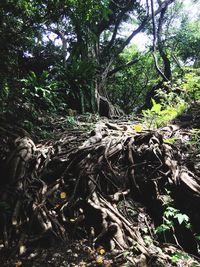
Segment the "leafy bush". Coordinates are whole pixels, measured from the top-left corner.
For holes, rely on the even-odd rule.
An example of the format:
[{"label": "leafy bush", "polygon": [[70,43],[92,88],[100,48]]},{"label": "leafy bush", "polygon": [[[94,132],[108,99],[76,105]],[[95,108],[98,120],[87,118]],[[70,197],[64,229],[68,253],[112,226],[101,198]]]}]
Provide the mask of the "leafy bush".
[{"label": "leafy bush", "polygon": [[192,72],[189,68],[184,75],[183,79],[178,79],[172,84],[169,82],[164,83],[164,89],[158,89],[156,95],[159,99],[159,104],[152,98],[152,105],[151,109],[144,110],[142,111],[144,116],[145,122],[149,128],[157,128],[164,125],[175,118],[183,113],[189,106],[192,102],[200,100],[200,78],[198,75],[198,70]]},{"label": "leafy bush", "polygon": [[30,73],[27,78],[21,79],[22,84],[23,82],[22,93],[26,99],[31,100],[37,104],[40,108],[49,109],[55,109],[56,105],[56,102],[58,102],[58,93],[57,91],[58,83],[50,79],[49,73],[47,71],[43,71],[42,75],[39,78],[34,72],[30,72]]},{"label": "leafy bush", "polygon": [[181,226],[181,224],[185,226],[186,228],[191,229],[191,226],[189,217],[185,214],[181,213],[180,210],[177,209],[173,207],[169,206],[167,206],[164,213],[163,218],[163,224],[162,224],[156,228],[156,233],[158,234],[163,233],[170,230],[173,230],[173,225],[174,227],[175,222],[178,222]]},{"label": "leafy bush", "polygon": [[174,119],[178,116],[182,114],[187,107],[187,106],[186,102],[184,102],[177,104],[173,106],[169,105],[164,105],[157,103],[156,102],[153,98],[152,101],[152,107],[151,109],[143,110],[142,112],[144,116],[144,120],[146,125],[151,129],[152,128],[157,128],[164,125],[170,121]]},{"label": "leafy bush", "polygon": [[185,74],[183,81],[181,85],[183,90],[184,90],[186,95],[188,99],[189,100],[196,101],[200,100],[200,77],[197,70],[195,73],[194,71],[190,71],[190,72]]}]

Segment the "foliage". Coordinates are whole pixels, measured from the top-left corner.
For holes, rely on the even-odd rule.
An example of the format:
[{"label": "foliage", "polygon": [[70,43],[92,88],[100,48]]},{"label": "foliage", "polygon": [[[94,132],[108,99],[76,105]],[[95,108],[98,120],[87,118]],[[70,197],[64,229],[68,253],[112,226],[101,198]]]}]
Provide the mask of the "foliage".
[{"label": "foliage", "polygon": [[181,85],[187,96],[189,101],[194,100],[192,101],[196,101],[200,100],[200,83],[199,70],[193,71],[190,70],[189,72],[185,74],[183,80],[182,85]]},{"label": "foliage", "polygon": [[164,142],[168,144],[173,144],[177,141],[177,137],[172,137],[170,138],[164,139]]},{"label": "foliage", "polygon": [[197,21],[190,21],[190,19],[186,17],[183,17],[180,28],[179,27],[178,32],[176,29],[176,33],[175,37],[173,41],[173,46],[176,47],[175,52],[180,59],[188,65],[199,69],[200,65],[199,59],[200,57],[200,23],[197,19]]},{"label": "foliage", "polygon": [[30,100],[29,101],[34,103],[38,103],[38,107],[40,104],[40,108],[45,108],[49,109],[51,108],[55,109],[55,104],[58,104],[58,93],[57,88],[58,90],[58,84],[57,82],[50,79],[49,74],[46,70],[38,77],[34,72],[30,72],[30,74],[26,78],[19,80],[21,81],[23,85],[22,89],[22,93],[26,100]]},{"label": "foliage", "polygon": [[[97,107],[95,103],[95,90],[104,95],[109,96],[110,100],[121,107],[128,114],[146,101],[146,95],[158,81],[158,75],[155,70],[151,52],[151,44],[143,54],[131,41],[137,33],[144,31],[148,36],[152,35],[151,18],[149,14],[148,6],[139,1],[114,1],[106,0],[102,1],[92,0],[85,2],[79,0],[45,1],[12,0],[0,2],[0,13],[1,17],[0,26],[1,39],[0,44],[0,99],[2,111],[9,110],[10,106],[7,102],[19,105],[15,100],[21,96],[22,90],[24,98],[35,102],[35,110],[38,106],[53,110],[65,109],[66,103],[80,113],[89,112],[95,112]],[[174,76],[181,74],[181,70],[177,67],[177,63],[188,64],[189,60],[192,67],[197,68],[199,63],[199,21],[190,21],[184,13],[180,1],[176,0],[172,5],[166,4],[167,13],[165,14],[161,39],[163,50],[170,61]],[[185,86],[191,88],[191,97],[199,99],[197,76],[188,73],[185,77]],[[123,34],[124,23],[128,23],[128,34]],[[158,24],[160,14],[156,15],[156,23]],[[158,59],[159,65],[162,58],[158,53]],[[119,70],[110,74],[120,66]],[[163,1],[163,5],[169,1]],[[128,64],[135,60],[134,64]]]},{"label": "foliage", "polygon": [[[122,37],[118,35],[124,22],[131,22],[133,14],[135,18],[135,25],[144,27],[147,19],[148,12],[147,8],[138,1],[103,1],[91,0],[86,3],[79,0],[49,1],[36,1],[20,0],[14,1],[2,1],[0,5],[1,15],[2,19],[0,27],[1,38],[0,45],[0,76],[1,78],[0,85],[6,92],[7,84],[11,91],[16,92],[18,88],[17,80],[25,80],[29,79],[29,82],[36,82],[30,74],[34,72],[37,77],[46,71],[51,71],[53,80],[59,82],[59,87],[63,89],[66,93],[66,101],[82,113],[86,111],[95,111],[95,86],[105,85],[104,81],[108,78],[106,74],[116,66],[120,54],[129,43],[136,33],[131,36],[128,40],[126,36]],[[52,99],[55,98],[55,92],[43,86],[42,89],[37,86],[29,92],[31,98],[37,99],[37,95],[42,95],[43,102],[50,102],[46,105],[52,105]],[[135,83],[139,68],[130,79]],[[27,96],[29,91],[28,85],[25,89]],[[130,105],[126,104],[125,109],[130,110]],[[136,86],[138,91],[141,83]],[[127,73],[130,78],[132,73]],[[120,91],[125,91],[122,87]]]},{"label": "foliage", "polygon": [[[58,69],[57,79],[61,80],[61,86],[67,88],[66,93],[66,98],[71,105],[71,108],[78,110],[79,113],[84,113],[88,111],[94,111],[94,95],[93,93],[94,83],[93,79],[95,70],[95,62],[89,59],[85,60],[78,60],[74,61],[66,68],[60,67],[59,65],[55,67]],[[67,81],[66,78],[64,78],[67,77]]]},{"label": "foliage", "polygon": [[200,150],[200,129],[194,128],[192,129],[191,130],[191,137],[189,141],[188,140],[188,144],[189,144],[196,148],[195,150],[196,150],[195,154],[198,154]]},{"label": "foliage", "polygon": [[67,119],[67,124],[72,127],[76,126],[77,124],[77,122],[74,116],[68,116]]},{"label": "foliage", "polygon": [[173,264],[180,264],[177,266],[182,266],[182,264],[187,265],[185,266],[198,267],[199,265],[200,264],[196,261],[192,259],[191,258],[190,256],[183,252],[175,252],[177,253],[173,253],[172,257],[171,255],[171,260]]},{"label": "foliage", "polygon": [[23,125],[22,123],[23,128],[27,130],[27,132],[31,133],[35,138],[36,139],[41,139],[43,140],[48,138],[52,138],[52,133],[50,132],[46,129],[46,125],[38,126],[37,126],[30,121],[32,120],[24,120]]},{"label": "foliage", "polygon": [[184,102],[183,102],[179,104],[178,103],[172,106],[173,105],[167,105],[163,106],[160,104],[156,103],[156,102],[153,98],[152,101],[152,107],[151,109],[143,110],[144,122],[147,126],[149,128],[157,128],[161,126],[163,126],[170,121],[174,119],[178,116],[182,114],[183,112],[187,107],[186,103]]},{"label": "foliage", "polygon": [[142,54],[135,45],[129,45],[124,51],[121,55],[116,62],[116,66],[126,64],[124,63],[129,62],[135,58],[139,58],[138,62],[127,68],[124,68],[108,79],[107,88],[108,93],[110,98],[124,110],[128,114],[132,113],[138,106],[145,102],[145,97],[147,93],[155,82],[155,78],[157,75],[153,68],[153,61],[151,55],[148,53]]},{"label": "foliage", "polygon": [[189,229],[191,229],[191,226],[189,218],[186,214],[181,213],[180,210],[177,209],[173,207],[169,206],[167,206],[164,212],[163,217],[163,224],[162,224],[156,228],[156,233],[158,234],[163,233],[167,231],[173,230],[173,227],[176,222],[178,222],[181,226],[181,223],[185,227]]},{"label": "foliage", "polygon": [[174,119],[182,114],[189,106],[193,101],[198,101],[200,98],[200,79],[198,75],[198,70],[194,71],[186,69],[186,71],[182,79],[178,78],[172,83],[170,82],[165,82],[162,89],[161,88],[156,91],[156,98],[160,100],[158,104],[153,98],[152,101],[152,108],[142,111],[143,113],[145,122],[149,128],[157,128],[164,125],[168,122]]},{"label": "foliage", "polygon": [[[165,242],[167,241],[166,236],[167,233],[171,233],[174,237],[176,241],[176,234],[175,229],[177,226],[177,224],[182,226],[182,227],[187,229],[191,232],[192,226],[190,219],[187,214],[182,213],[179,209],[175,208],[173,202],[171,195],[171,193],[169,190],[165,190],[166,194],[162,196],[163,201],[163,205],[164,211],[162,217],[163,222],[161,225],[157,226],[155,230],[155,234],[162,235],[164,236]],[[171,256],[172,263],[179,260],[182,260],[182,256],[177,254],[175,254]]]}]

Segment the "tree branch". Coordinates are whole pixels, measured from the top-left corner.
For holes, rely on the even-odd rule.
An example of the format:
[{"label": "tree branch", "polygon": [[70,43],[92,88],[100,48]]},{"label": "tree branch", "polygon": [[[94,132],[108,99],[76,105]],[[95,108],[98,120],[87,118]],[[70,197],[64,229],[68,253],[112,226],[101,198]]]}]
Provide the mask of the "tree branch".
[{"label": "tree branch", "polygon": [[137,63],[140,59],[141,58],[136,58],[127,63],[119,66],[115,68],[107,73],[107,77],[109,77],[116,73],[117,72],[121,70],[129,67]]},{"label": "tree branch", "polygon": [[106,46],[106,50],[109,50],[113,45],[116,38],[117,33],[119,28],[119,26],[122,20],[125,13],[129,10],[129,6],[126,7],[128,8],[125,8],[122,10],[118,16],[115,26],[112,36],[112,37],[107,47]]},{"label": "tree branch", "polygon": [[162,30],[163,23],[165,12],[166,14],[167,7],[161,11],[159,20],[157,33],[158,39],[158,48],[159,52],[164,64],[164,75],[167,79],[167,81],[171,79],[171,70],[170,61],[167,56],[166,52],[164,50],[162,39],[161,40]]},{"label": "tree branch", "polygon": [[[158,65],[158,63],[156,53],[156,44],[157,40],[156,27],[155,22],[154,7],[153,0],[151,0],[151,10],[152,18],[153,34],[153,55],[155,66],[157,71],[160,75],[165,81],[168,81],[168,79],[165,75],[161,70]],[[158,32],[160,32],[161,23],[159,23]],[[161,21],[160,19],[159,21]],[[162,11],[161,12],[162,14]]]},{"label": "tree branch", "polygon": [[106,47],[103,49],[101,57],[103,58],[109,51],[113,46],[115,42],[119,27],[122,21],[124,16],[130,9],[133,4],[132,1],[129,1],[126,5],[122,7],[118,6],[113,0],[112,2],[116,5],[117,5],[117,7],[121,8],[121,11],[116,18],[116,20],[113,32],[111,39]]},{"label": "tree branch", "polygon": [[[122,52],[124,48],[128,45],[133,38],[135,36],[144,29],[145,25],[152,19],[152,15],[147,14],[146,16],[138,27],[138,28],[134,30],[124,42],[120,48],[118,50],[115,55],[116,56]],[[169,5],[175,1],[176,0],[165,0],[165,2],[164,0],[155,12],[154,11],[154,16],[158,15],[163,9],[168,7]]]}]

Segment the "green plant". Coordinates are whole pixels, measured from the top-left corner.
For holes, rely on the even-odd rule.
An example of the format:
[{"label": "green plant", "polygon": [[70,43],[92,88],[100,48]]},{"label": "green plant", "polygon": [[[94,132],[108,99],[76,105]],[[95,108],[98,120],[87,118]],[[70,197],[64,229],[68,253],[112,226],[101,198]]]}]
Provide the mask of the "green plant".
[{"label": "green plant", "polygon": [[4,81],[0,82],[0,89],[1,87],[0,94],[0,111],[3,112],[5,108],[6,104],[8,101],[10,90],[10,89],[7,82],[2,82]]},{"label": "green plant", "polygon": [[67,116],[67,125],[70,125],[68,126],[73,127],[77,125],[77,122],[74,116]]},{"label": "green plant", "polygon": [[177,140],[179,138],[175,137],[170,137],[172,138],[168,138],[164,139],[164,143],[170,144],[174,144]]},{"label": "green plant", "polygon": [[197,144],[200,149],[200,129],[195,129],[194,127],[191,131],[192,135],[191,140],[188,142],[193,145],[195,144],[196,146]]},{"label": "green plant", "polygon": [[171,257],[171,262],[174,264],[179,264],[176,266],[185,266],[198,267],[200,266],[198,262],[191,258],[190,256],[183,252],[175,252],[177,253],[173,253]]},{"label": "green plant", "polygon": [[170,231],[173,233],[174,233],[174,227],[177,223],[184,226],[185,228],[190,229],[192,228],[189,217],[185,214],[183,213],[179,210],[174,207],[173,206],[173,201],[171,197],[171,193],[170,191],[166,189],[166,194],[162,196],[162,200],[164,209],[163,218],[163,223],[156,228],[155,233],[158,234],[165,234],[165,232]]},{"label": "green plant", "polygon": [[199,154],[200,150],[200,129],[193,128],[191,131],[190,140],[186,142],[188,143],[186,144],[192,145],[193,149],[193,156],[197,156]]},{"label": "green plant", "polygon": [[149,128],[157,128],[164,125],[171,120],[175,119],[175,118],[183,113],[189,106],[192,102],[200,100],[200,82],[199,71],[197,68],[196,70],[186,69],[184,77],[182,79],[178,78],[172,83],[170,82],[165,82],[162,89],[157,89],[156,95],[159,99],[159,104],[152,98],[152,108],[147,110],[142,110],[144,117],[145,121]]},{"label": "green plant", "polygon": [[173,230],[173,225],[174,227],[175,222],[177,222],[180,224],[184,225],[186,228],[191,229],[191,226],[189,218],[186,214],[181,213],[181,211],[173,207],[169,206],[165,209],[163,216],[163,224],[162,224],[156,228],[156,233],[158,234],[164,232],[168,230]]},{"label": "green plant", "polygon": [[35,131],[34,130],[34,126],[33,122],[26,120],[24,120],[23,125],[24,128],[29,132]]},{"label": "green plant", "polygon": [[37,76],[32,70],[27,77],[28,78],[21,79],[22,85],[23,83],[22,89],[22,93],[25,98],[29,101],[32,100],[35,104],[36,107],[48,109],[55,109],[56,104],[59,102],[58,93],[57,91],[58,83],[52,80],[51,79],[48,72],[47,71],[43,71],[43,73],[39,76]]},{"label": "green plant", "polygon": [[173,106],[169,105],[165,105],[165,106],[159,103],[155,103],[157,102],[153,99],[152,100],[152,108],[150,109],[144,110],[142,111],[146,125],[151,129],[152,128],[157,128],[164,125],[170,121],[174,119],[178,116],[183,113],[187,106],[185,102],[180,103]]},{"label": "green plant", "polygon": [[189,258],[189,256],[184,253],[180,252],[175,252],[177,253],[174,253],[171,257],[172,262],[175,263],[176,263],[181,260],[187,261]]},{"label": "green plant", "polygon": [[171,233],[176,241],[177,241],[175,234],[175,228],[177,224],[181,225],[186,228],[190,230],[191,230],[192,226],[190,222],[190,218],[185,214],[183,213],[178,209],[174,207],[173,206],[173,201],[171,197],[171,193],[170,191],[166,189],[166,194],[164,195],[162,195],[162,201],[164,210],[162,218],[163,219],[163,223],[157,227],[156,226],[155,232],[156,234],[161,235],[162,235],[167,242],[166,235],[167,233]]},{"label": "green plant", "polygon": [[189,71],[191,72],[185,74],[182,85],[181,85],[187,96],[188,100],[196,101],[200,100],[200,78],[198,73],[193,71]]}]

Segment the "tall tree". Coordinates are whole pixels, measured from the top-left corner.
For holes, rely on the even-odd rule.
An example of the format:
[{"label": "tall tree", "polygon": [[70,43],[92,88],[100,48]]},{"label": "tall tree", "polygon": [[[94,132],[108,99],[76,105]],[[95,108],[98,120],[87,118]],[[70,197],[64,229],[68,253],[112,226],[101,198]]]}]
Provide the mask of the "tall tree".
[{"label": "tall tree", "polygon": [[[107,105],[107,115],[112,115],[113,110],[107,99],[106,86],[107,79],[120,70],[138,62],[138,58],[133,58],[121,66],[115,66],[119,56],[130,43],[133,38],[140,32],[144,30],[154,17],[161,15],[160,20],[160,29],[158,32],[158,43],[160,43],[160,52],[164,51],[159,40],[162,30],[162,17],[170,4],[176,0],[160,0],[153,13],[149,10],[150,0],[146,0],[144,5],[142,1],[134,0],[102,0],[104,1],[90,0],[84,2],[81,0],[50,0],[47,2],[43,0],[27,1],[29,0],[11,0],[1,2],[1,10],[3,17],[1,24],[1,31],[4,40],[1,44],[3,53],[0,56],[4,65],[1,69],[3,77],[7,65],[14,73],[17,65],[22,77],[30,70],[34,70],[39,76],[43,70],[51,70],[51,74],[62,83],[66,91],[67,96],[80,112],[91,111],[96,109],[101,113],[103,103]],[[123,28],[123,23],[132,20],[133,18],[136,22],[134,30],[127,36],[122,38],[119,34]]]}]

